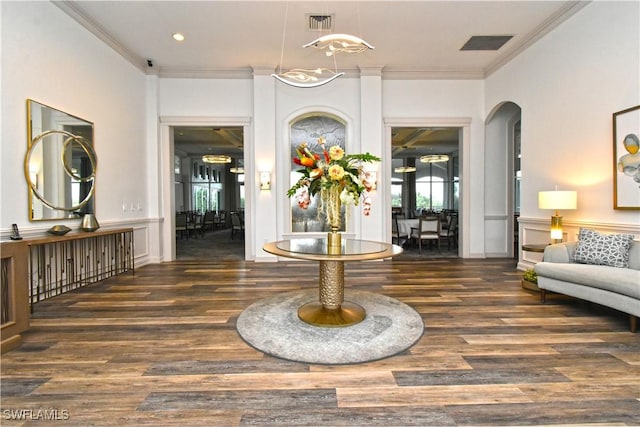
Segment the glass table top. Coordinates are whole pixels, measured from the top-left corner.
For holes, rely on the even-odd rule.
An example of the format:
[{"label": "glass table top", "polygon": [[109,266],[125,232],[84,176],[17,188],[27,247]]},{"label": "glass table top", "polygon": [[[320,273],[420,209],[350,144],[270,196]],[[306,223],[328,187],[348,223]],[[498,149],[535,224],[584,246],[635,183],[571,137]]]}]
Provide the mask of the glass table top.
[{"label": "glass table top", "polygon": [[[293,253],[315,255],[328,255],[327,240],[322,238],[310,238],[308,239],[296,239],[280,241],[276,243],[276,247],[281,250]],[[371,241],[343,239],[342,238],[340,255],[362,255],[379,253],[387,251],[390,245],[382,243]]]}]

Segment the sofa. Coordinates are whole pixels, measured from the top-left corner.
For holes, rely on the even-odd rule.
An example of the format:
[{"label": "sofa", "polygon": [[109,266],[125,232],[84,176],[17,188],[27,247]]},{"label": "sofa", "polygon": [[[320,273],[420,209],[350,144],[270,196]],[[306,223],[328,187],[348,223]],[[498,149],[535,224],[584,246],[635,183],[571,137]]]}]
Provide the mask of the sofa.
[{"label": "sofa", "polygon": [[[564,294],[612,308],[630,315],[630,331],[637,332],[637,319],[640,315],[640,241],[634,240],[634,235],[603,235],[588,229],[580,229],[580,239],[576,242],[566,242],[547,246],[544,251],[543,261],[535,265],[534,269],[537,275],[540,292],[541,303],[545,303],[548,291]],[[586,237],[595,235],[601,239],[599,244],[593,245]],[[616,236],[625,236],[625,242],[612,240]]]}]

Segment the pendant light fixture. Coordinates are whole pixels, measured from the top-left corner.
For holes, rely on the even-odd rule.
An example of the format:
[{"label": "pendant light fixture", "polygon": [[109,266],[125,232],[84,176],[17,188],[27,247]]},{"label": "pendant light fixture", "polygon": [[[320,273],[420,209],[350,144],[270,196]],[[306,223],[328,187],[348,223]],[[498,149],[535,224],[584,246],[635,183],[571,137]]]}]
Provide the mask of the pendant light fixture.
[{"label": "pendant light fixture", "polygon": [[202,156],[202,161],[206,163],[216,164],[220,164],[231,163],[232,160],[230,156],[226,155],[217,155],[207,154]]},{"label": "pendant light fixture", "polygon": [[340,52],[352,54],[353,53],[360,53],[374,48],[373,46],[362,39],[358,37],[347,34],[329,34],[318,38],[315,40],[304,45],[303,48],[312,47],[320,49],[326,49],[325,56],[331,56]]},{"label": "pendant light fixture", "polygon": [[284,21],[280,63],[278,73],[271,74],[274,78],[281,82],[294,87],[305,88],[317,87],[328,83],[345,74],[337,72],[337,66],[334,57],[334,64],[335,68],[333,71],[327,68],[306,69],[302,68],[298,68],[283,72],[282,67],[284,60],[284,53],[286,37],[286,31],[288,19],[288,1],[285,8],[285,17]]},{"label": "pendant light fixture", "polygon": [[445,154],[435,155],[437,154],[432,154],[430,155],[425,155],[421,157],[420,158],[420,162],[423,163],[433,163],[446,162],[449,160],[449,156]]},{"label": "pendant light fixture", "polygon": [[279,74],[272,74],[272,76],[283,83],[296,87],[308,88],[320,86],[330,82],[345,74],[342,72],[338,73],[332,70],[325,68],[318,68],[313,70],[303,69],[295,69]]},{"label": "pendant light fixture", "polygon": [[271,75],[281,82],[295,87],[306,88],[317,87],[328,83],[345,74],[344,72],[338,72],[335,54],[340,52],[347,53],[358,53],[375,48],[371,45],[358,37],[346,34],[330,34],[322,36],[309,43],[303,45],[303,48],[312,47],[320,49],[326,49],[325,55],[329,57],[333,57],[334,66],[334,70],[327,68],[321,67],[313,69],[295,68],[285,72],[282,71],[288,16],[288,2],[285,9],[285,15],[279,72]]}]

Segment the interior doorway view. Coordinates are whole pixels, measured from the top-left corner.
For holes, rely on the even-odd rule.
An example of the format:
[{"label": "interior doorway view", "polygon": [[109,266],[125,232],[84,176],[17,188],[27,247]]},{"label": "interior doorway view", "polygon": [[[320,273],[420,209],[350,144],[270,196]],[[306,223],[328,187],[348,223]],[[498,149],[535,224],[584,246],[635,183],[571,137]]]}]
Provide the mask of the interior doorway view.
[{"label": "interior doorway view", "polygon": [[488,116],[485,125],[485,187],[493,190],[485,192],[485,254],[489,257],[519,257],[518,249],[524,239],[519,229],[521,170],[522,159],[521,122],[521,108],[513,102],[504,102],[494,108]]},{"label": "interior doorway view", "polygon": [[176,259],[183,260],[244,260],[244,209],[245,205],[243,127],[185,126],[172,127],[172,135],[174,143],[174,174]]},{"label": "interior doorway view", "polygon": [[441,256],[458,257],[460,193],[459,177],[460,159],[460,127],[393,127],[392,132],[391,208],[393,242],[404,246],[406,256],[424,257],[428,256],[435,257]]}]

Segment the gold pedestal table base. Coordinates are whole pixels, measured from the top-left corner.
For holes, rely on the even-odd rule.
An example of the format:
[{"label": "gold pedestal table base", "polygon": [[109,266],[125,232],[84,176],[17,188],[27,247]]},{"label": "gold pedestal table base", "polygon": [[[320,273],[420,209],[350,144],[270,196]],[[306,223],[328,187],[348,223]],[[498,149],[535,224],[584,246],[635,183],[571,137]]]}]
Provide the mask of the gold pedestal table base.
[{"label": "gold pedestal table base", "polygon": [[300,319],[309,324],[322,327],[342,327],[354,325],[365,319],[366,315],[364,308],[354,302],[344,301],[344,262],[370,260],[391,257],[402,252],[402,248],[396,245],[378,242],[359,240],[343,239],[339,250],[329,244],[328,239],[294,239],[268,243],[264,245],[264,250],[275,255],[291,258],[319,261],[319,300],[302,305],[298,310],[298,315]]},{"label": "gold pedestal table base", "polygon": [[312,302],[304,305],[299,308],[298,313],[299,318],[307,323],[317,326],[334,327],[339,327],[352,325],[360,322],[365,319],[366,314],[365,310],[360,305],[350,302],[344,302],[344,261],[320,261],[319,274],[319,302]]}]

